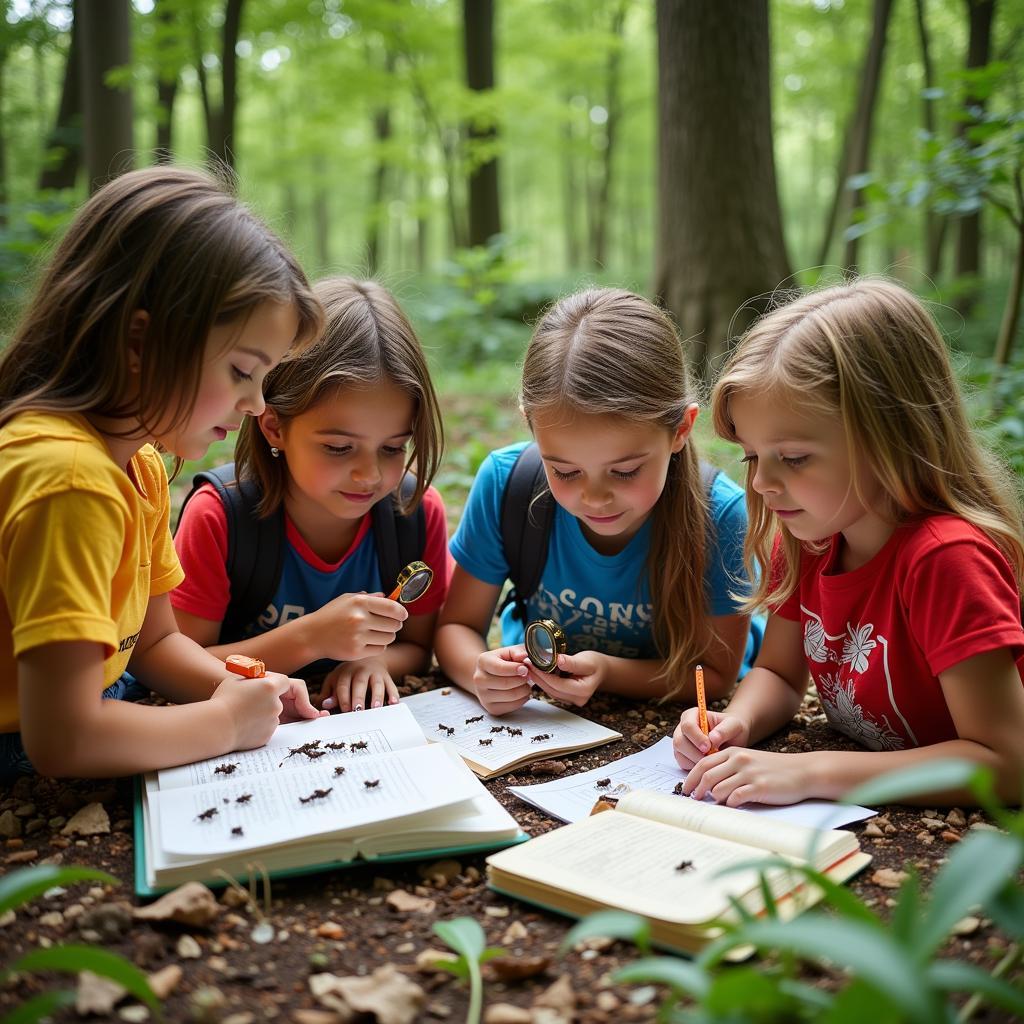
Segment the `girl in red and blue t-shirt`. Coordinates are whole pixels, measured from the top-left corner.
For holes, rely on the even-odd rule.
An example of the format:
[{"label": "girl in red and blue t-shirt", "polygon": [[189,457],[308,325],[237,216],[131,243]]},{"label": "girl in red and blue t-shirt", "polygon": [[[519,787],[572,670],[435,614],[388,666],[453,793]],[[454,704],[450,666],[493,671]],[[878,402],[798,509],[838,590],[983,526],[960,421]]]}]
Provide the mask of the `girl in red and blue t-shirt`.
[{"label": "girl in red and blue t-shirt", "polygon": [[[174,542],[187,578],[170,596],[182,631],[221,657],[235,652],[257,657],[277,671],[327,672],[321,692],[324,707],[347,711],[399,701],[394,679],[425,668],[430,656],[436,615],[445,598],[449,573],[445,509],[438,493],[429,486],[441,458],[443,435],[438,405],[425,359],[414,331],[393,297],[377,283],[332,277],[313,288],[327,315],[324,335],[315,346],[266,375],[264,414],[244,424],[236,450],[236,479],[257,485],[255,514],[265,519],[281,510],[284,539],[281,571],[268,601],[247,622],[240,622],[227,567],[230,557],[227,509],[212,484],[204,484],[186,503]],[[382,576],[371,508],[389,495],[410,516],[422,501],[422,548],[413,554],[434,570],[433,583],[423,597],[405,606],[378,593],[395,582]],[[414,463],[417,477],[410,494],[399,491],[406,472]]]},{"label": "girl in red and blue t-shirt", "polygon": [[[1021,514],[1013,486],[972,434],[942,336],[922,304],[905,289],[885,281],[864,279],[805,296],[766,315],[743,338],[713,390],[715,430],[744,448],[750,529],[744,553],[760,570],[760,585],[750,602],[771,609],[761,654],[723,713],[709,713],[710,732],[702,735],[696,711],[685,712],[674,735],[676,759],[689,772],[684,791],[734,806],[748,802],[788,803],[811,797],[833,798],[881,772],[955,756],[991,767],[1003,799],[1019,800],[1024,768],[1024,631],[1021,626],[1021,582],[1024,566]],[[788,723],[800,705],[810,676],[830,724],[869,750],[777,753],[751,749],[751,745]],[[928,802],[962,802],[965,793],[928,794]]]}]

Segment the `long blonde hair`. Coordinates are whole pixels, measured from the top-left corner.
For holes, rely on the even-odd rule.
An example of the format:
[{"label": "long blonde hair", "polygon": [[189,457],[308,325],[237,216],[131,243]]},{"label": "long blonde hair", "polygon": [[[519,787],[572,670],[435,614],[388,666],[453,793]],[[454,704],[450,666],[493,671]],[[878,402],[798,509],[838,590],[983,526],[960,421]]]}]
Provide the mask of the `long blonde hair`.
[{"label": "long blonde hair", "polygon": [[[521,407],[529,423],[540,411],[567,406],[584,414],[607,415],[654,424],[674,435],[695,397],[688,380],[683,346],[669,317],[646,299],[624,290],[593,288],[562,299],[546,312],[536,327],[526,353],[522,375]],[[667,687],[669,694],[678,692],[716,638],[707,619],[708,596],[704,578],[709,521],[708,504],[693,437],[671,457],[665,486],[651,514],[651,539],[647,562],[653,608],[654,641],[664,662],[657,678],[676,683]]]},{"label": "long blonde hair", "polygon": [[[730,402],[737,394],[774,392],[808,412],[840,417],[849,451],[862,453],[884,496],[885,506],[879,511],[895,524],[926,514],[953,513],[979,528],[1002,550],[1013,568],[1020,588],[1024,576],[1024,539],[1019,501],[1008,473],[979,443],[970,426],[945,343],[932,317],[914,295],[895,283],[875,278],[862,278],[801,297],[766,314],[748,330],[729,359],[712,393],[714,429],[722,438],[737,441]],[[798,583],[801,543],[783,528],[781,534],[785,565],[771,570],[772,546],[781,525],[752,486],[754,468],[747,469],[746,489],[749,523],[744,552],[748,570],[761,572],[748,608],[777,604],[793,593]],[[858,478],[854,467],[851,489],[862,501],[868,481]],[[808,547],[819,552],[828,542]]]},{"label": "long blonde hair", "polygon": [[[418,484],[401,512],[408,514],[419,502],[438,469],[443,452],[444,436],[439,406],[424,354],[411,324],[391,294],[377,282],[342,276],[320,280],[312,289],[325,311],[325,328],[319,341],[299,356],[274,368],[265,379],[263,396],[282,424],[304,413],[342,387],[373,385],[386,380],[411,396],[414,408],[411,443],[405,468],[415,467]],[[258,510],[261,516],[270,515],[281,505],[287,492],[288,476],[286,460],[273,458],[256,419],[249,417],[242,425],[236,445],[235,459],[238,478],[256,479],[263,493]]]}]

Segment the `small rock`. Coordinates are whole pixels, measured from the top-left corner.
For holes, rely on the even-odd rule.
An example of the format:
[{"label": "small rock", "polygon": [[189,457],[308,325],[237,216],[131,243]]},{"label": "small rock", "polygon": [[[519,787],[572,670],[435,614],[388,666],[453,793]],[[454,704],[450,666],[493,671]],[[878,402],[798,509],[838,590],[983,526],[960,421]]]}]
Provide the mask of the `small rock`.
[{"label": "small rock", "polygon": [[558,980],[535,999],[533,1005],[537,1007],[544,1007],[552,1009],[570,1019],[576,1006],[576,997],[568,974],[563,974]]},{"label": "small rock", "polygon": [[14,910],[10,909],[0,914],[0,928],[5,928],[13,924],[16,919],[16,914]]},{"label": "small rock", "polygon": [[921,821],[925,826],[927,828],[932,831],[940,831],[946,827],[946,822],[942,819],[926,816],[922,816]]},{"label": "small rock", "polygon": [[549,957],[541,956],[525,956],[521,957],[497,957],[488,962],[488,966],[499,981],[506,982],[517,982],[540,974],[547,970],[551,962]]},{"label": "small rock", "polygon": [[597,1008],[608,1014],[612,1013],[618,1009],[620,1005],[620,1000],[611,992],[605,990],[598,993],[595,999],[595,1004]]},{"label": "small rock", "polygon": [[64,922],[64,914],[60,911],[52,911],[41,914],[37,920],[39,925],[43,927],[55,928],[63,926]]},{"label": "small rock", "polygon": [[874,838],[883,836],[884,834],[881,828],[873,822],[869,822],[865,827],[863,833],[864,836]]},{"label": "small rock", "polygon": [[140,1004],[135,1004],[122,1008],[118,1012],[118,1017],[130,1024],[143,1024],[150,1019],[150,1012],[147,1006]]},{"label": "small rock", "polygon": [[128,993],[121,985],[105,977],[99,976],[88,970],[79,972],[75,1006],[77,1013],[81,1016],[111,1014],[115,1005]]},{"label": "small rock", "polygon": [[970,827],[972,830],[997,832],[1001,831],[998,827],[987,822],[983,821],[976,821],[971,823]]},{"label": "small rock", "polygon": [[975,916],[968,915],[961,919],[952,927],[951,931],[952,935],[963,936],[974,934],[978,930],[981,925],[981,920]]},{"label": "small rock", "polygon": [[629,994],[628,999],[630,1004],[636,1006],[643,1006],[649,1004],[657,997],[658,991],[656,987],[652,985],[638,987],[632,990]]},{"label": "small rock", "polygon": [[99,904],[83,912],[78,922],[78,927],[83,930],[88,929],[97,932],[105,942],[115,942],[130,930],[132,923],[132,907],[125,902],[108,902]]},{"label": "small rock", "polygon": [[17,807],[14,813],[20,818],[29,818],[36,814],[36,805],[33,803],[27,803]]},{"label": "small rock", "polygon": [[170,921],[187,926],[200,927],[208,925],[218,917],[222,909],[209,889],[199,882],[188,882],[157,900],[153,904],[135,909],[133,916],[137,919],[151,921]]},{"label": "small rock", "polygon": [[216,1024],[221,1018],[222,1012],[227,1004],[226,996],[215,986],[203,986],[193,992],[189,1001],[190,1013],[193,1020],[198,1024]]},{"label": "small rock", "polygon": [[963,811],[959,808],[954,807],[946,814],[946,822],[954,828],[962,829],[967,825],[967,820]]},{"label": "small rock", "polygon": [[551,776],[560,776],[564,774],[567,768],[566,762],[558,760],[544,760],[534,763],[531,767],[533,774]]},{"label": "small rock", "polygon": [[495,906],[487,906],[484,912],[486,916],[493,918],[504,918],[509,916],[510,912],[509,907]]},{"label": "small rock", "polygon": [[955,843],[960,841],[961,837],[960,833],[958,832],[946,829],[940,833],[940,838],[947,843]]},{"label": "small rock", "polygon": [[431,913],[437,908],[434,900],[416,896],[400,889],[396,889],[387,895],[386,904],[391,910],[401,913],[414,912]]},{"label": "small rock", "polygon": [[908,876],[907,872],[886,868],[881,868],[872,873],[871,880],[877,886],[890,889],[897,889]]},{"label": "small rock", "polygon": [[452,952],[445,950],[443,951],[428,947],[420,952],[415,959],[415,968],[422,973],[433,973],[438,970],[437,963],[442,962],[453,963],[458,960],[458,956]]},{"label": "small rock", "polygon": [[38,850],[32,849],[27,850],[20,850],[7,856],[4,861],[5,865],[14,865],[28,863],[34,860],[38,857]]},{"label": "small rock", "polygon": [[[246,1011],[241,1011],[229,1015],[221,1020],[219,1024],[254,1024],[256,1018],[252,1012]],[[278,1010],[273,1006],[269,1008],[264,1007],[264,1016],[268,1019],[276,1014],[267,1011],[269,1009]]]},{"label": "small rock", "polygon": [[101,803],[89,803],[72,817],[62,829],[62,835],[77,835],[84,836],[106,834],[110,833],[110,822],[108,813]]},{"label": "small rock", "polygon": [[516,920],[509,924],[501,938],[502,945],[510,945],[520,941],[528,937],[529,933],[524,924],[520,921]]},{"label": "small rock", "polygon": [[414,952],[415,948],[415,944],[412,942],[405,942],[395,947],[394,952],[400,955],[405,955]]},{"label": "small rock", "polygon": [[0,838],[9,839],[19,837],[22,833],[22,821],[12,811],[8,810],[0,814]]},{"label": "small rock", "polygon": [[176,945],[176,951],[179,958],[184,959],[199,959],[202,955],[202,951],[200,946],[196,939],[191,935],[185,934],[180,937]]},{"label": "small rock", "polygon": [[483,1024],[530,1024],[533,1020],[533,1015],[531,1011],[511,1004],[503,1003],[495,1003],[486,1008],[483,1018]]},{"label": "small rock", "polygon": [[343,1019],[339,1014],[331,1011],[312,1009],[297,1009],[292,1011],[291,1020],[296,1024],[341,1024]]},{"label": "small rock", "polygon": [[422,866],[418,869],[418,873],[421,878],[433,881],[439,876],[443,878],[446,883],[451,883],[456,877],[462,873],[462,866],[458,861],[451,859],[445,859]]},{"label": "small rock", "polygon": [[436,1001],[427,1004],[426,1011],[431,1016],[441,1019],[446,1019],[451,1016],[452,1010],[447,1006]]},{"label": "small rock", "polygon": [[182,968],[177,964],[170,964],[160,970],[148,975],[149,984],[153,991],[160,1000],[166,1000],[171,993],[176,989],[183,976]]},{"label": "small rock", "polygon": [[340,924],[332,921],[326,921],[319,925],[316,930],[316,934],[320,937],[335,940],[339,940],[345,937],[345,931]]}]

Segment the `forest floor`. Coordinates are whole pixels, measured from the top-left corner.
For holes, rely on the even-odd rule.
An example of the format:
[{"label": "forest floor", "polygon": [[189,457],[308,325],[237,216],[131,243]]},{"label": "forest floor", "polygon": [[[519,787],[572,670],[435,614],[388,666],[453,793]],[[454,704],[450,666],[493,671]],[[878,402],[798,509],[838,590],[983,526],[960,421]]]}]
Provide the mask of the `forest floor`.
[{"label": "forest floor", "polygon": [[[59,942],[87,942],[121,953],[155,978],[164,991],[166,1020],[247,1024],[271,1020],[301,1024],[335,1024],[345,1019],[313,994],[313,976],[361,977],[393,964],[397,974],[377,974],[372,988],[392,1011],[356,1019],[390,1024],[403,1020],[464,1021],[469,993],[465,983],[428,965],[444,946],[431,930],[433,922],[469,915],[481,922],[490,945],[505,947],[506,957],[484,968],[487,1017],[493,1024],[602,1024],[620,1021],[654,1021],[662,989],[612,985],[609,976],[639,955],[630,943],[595,940],[560,957],[558,948],[572,922],[494,893],[484,883],[484,855],[443,862],[375,866],[273,882],[270,918],[274,934],[270,943],[258,944],[251,933],[259,917],[229,890],[220,894],[220,913],[205,928],[163,925],[134,918],[131,779],[110,783],[25,778],[0,800],[0,872],[43,862],[101,867],[122,881],[111,889],[82,883],[48,895],[0,918],[0,967],[33,948]],[[867,904],[885,914],[894,896],[892,872],[915,865],[926,885],[950,850],[983,817],[964,809],[884,807],[880,816],[852,827],[875,860],[848,885]],[[640,750],[672,730],[679,710],[671,705],[645,709],[617,698],[599,695],[585,708],[586,715],[624,734],[618,743],[562,759],[573,774]],[[992,969],[1007,949],[1007,940],[984,919],[968,918],[941,954]],[[795,722],[765,744],[769,749],[794,751],[843,745],[809,697]],[[560,824],[508,794],[506,786],[550,779],[522,768],[485,784],[530,834],[539,834]],[[0,985],[0,1017],[40,990],[60,984],[55,977],[20,975]],[[63,834],[67,820],[89,803],[101,804],[110,820],[106,830],[82,838]],[[150,1019],[146,1007],[127,998],[88,1019],[137,1022]],[[402,1017],[388,993],[411,992],[410,982],[422,990],[422,1005],[413,1017]],[[806,967],[804,980],[830,988],[839,984],[839,974]],[[408,677],[403,694],[440,684],[441,679]],[[1011,1018],[981,1009],[972,1020],[1002,1022]],[[55,1019],[80,1019],[69,1008]],[[85,992],[85,997],[104,1003],[104,994]]]}]

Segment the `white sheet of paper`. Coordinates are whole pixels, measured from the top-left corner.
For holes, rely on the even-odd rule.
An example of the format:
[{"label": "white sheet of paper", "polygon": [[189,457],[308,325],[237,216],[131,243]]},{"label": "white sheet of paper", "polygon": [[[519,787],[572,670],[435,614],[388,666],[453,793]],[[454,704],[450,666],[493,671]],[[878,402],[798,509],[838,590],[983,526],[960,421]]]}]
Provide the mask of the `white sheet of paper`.
[{"label": "white sheet of paper", "polygon": [[[509,791],[525,801],[566,822],[578,821],[588,816],[596,800],[603,795],[620,796],[626,786],[630,790],[643,789],[672,793],[676,785],[686,778],[687,773],[680,769],[673,758],[671,737],[664,737],[656,743],[642,751],[589,771],[539,784],[509,787]],[[744,805],[743,810],[779,820],[821,829],[833,829],[874,816],[876,811],[863,806],[839,804],[823,800],[808,800],[797,804],[782,806],[752,804]],[[598,781],[610,780],[607,786],[597,786]]]},{"label": "white sheet of paper", "polygon": [[[542,701],[531,698],[520,710],[498,717],[488,714],[473,696],[453,686],[446,690],[433,690],[403,698],[401,704],[409,708],[428,739],[447,742],[478,764],[492,771],[522,756],[538,754],[576,744],[588,744],[618,737],[617,733],[591,721]],[[509,735],[509,728],[522,730],[522,736]],[[535,737],[548,733],[549,739],[536,741]],[[446,729],[454,729],[450,736]]]}]

